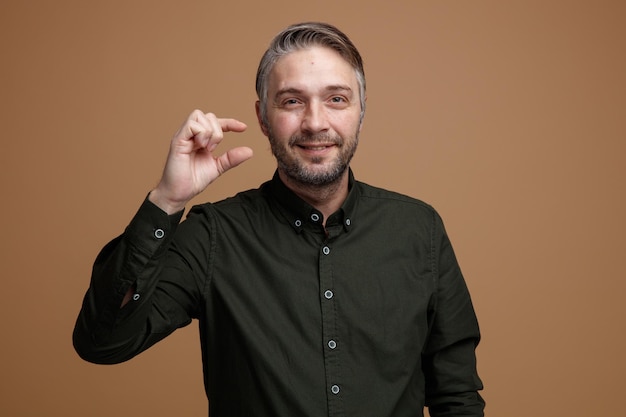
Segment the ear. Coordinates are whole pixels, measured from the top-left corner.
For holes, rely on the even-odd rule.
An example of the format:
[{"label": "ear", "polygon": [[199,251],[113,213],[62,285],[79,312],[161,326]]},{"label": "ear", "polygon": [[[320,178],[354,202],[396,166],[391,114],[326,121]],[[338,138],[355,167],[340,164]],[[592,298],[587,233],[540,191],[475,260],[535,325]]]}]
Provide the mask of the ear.
[{"label": "ear", "polygon": [[260,108],[260,102],[258,99],[255,104],[255,108],[258,122],[261,129],[261,130],[265,136],[269,136],[268,128],[262,119]]},{"label": "ear", "polygon": [[[360,133],[362,129],[365,115],[365,109],[366,108],[362,109],[362,114],[360,118],[359,127],[358,132]],[[367,96],[366,94],[364,101],[365,104],[367,101]]]}]

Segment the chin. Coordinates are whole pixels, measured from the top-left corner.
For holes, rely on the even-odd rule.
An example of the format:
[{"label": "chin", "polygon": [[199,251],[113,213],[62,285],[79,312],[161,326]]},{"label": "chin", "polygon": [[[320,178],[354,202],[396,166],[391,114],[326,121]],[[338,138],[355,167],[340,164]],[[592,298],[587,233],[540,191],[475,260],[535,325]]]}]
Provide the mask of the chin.
[{"label": "chin", "polygon": [[294,172],[293,171],[288,173],[291,177],[302,183],[311,185],[320,186],[332,184],[341,179],[347,168],[347,167],[317,167],[320,169],[299,169]]}]

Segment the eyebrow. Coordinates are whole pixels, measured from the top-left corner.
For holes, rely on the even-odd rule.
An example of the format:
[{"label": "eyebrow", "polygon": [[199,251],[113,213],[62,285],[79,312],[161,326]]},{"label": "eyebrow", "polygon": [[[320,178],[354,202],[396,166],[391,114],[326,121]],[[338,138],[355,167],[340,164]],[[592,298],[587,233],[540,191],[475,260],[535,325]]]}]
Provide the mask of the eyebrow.
[{"label": "eyebrow", "polygon": [[[282,89],[278,90],[274,97],[278,98],[284,95],[293,94],[300,94],[304,93],[304,90],[293,87],[289,87]],[[330,85],[324,88],[324,92],[343,92],[352,93],[352,89],[346,85]]]}]

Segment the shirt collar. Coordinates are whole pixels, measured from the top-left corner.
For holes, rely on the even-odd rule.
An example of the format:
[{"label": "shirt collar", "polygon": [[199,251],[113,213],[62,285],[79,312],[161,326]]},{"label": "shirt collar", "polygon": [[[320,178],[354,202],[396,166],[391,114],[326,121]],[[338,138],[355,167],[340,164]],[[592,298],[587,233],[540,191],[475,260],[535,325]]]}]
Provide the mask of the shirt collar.
[{"label": "shirt collar", "polygon": [[[282,181],[276,171],[271,181],[266,184],[266,190],[275,200],[278,204],[278,208],[285,218],[298,233],[308,226],[319,227],[324,221],[322,213],[304,201],[286,186]],[[355,186],[356,182],[351,168],[349,171],[348,194],[340,209],[331,215],[326,222],[326,227],[329,228],[335,226],[342,225],[345,231],[349,231],[353,224],[353,217],[358,199],[358,187]]]}]

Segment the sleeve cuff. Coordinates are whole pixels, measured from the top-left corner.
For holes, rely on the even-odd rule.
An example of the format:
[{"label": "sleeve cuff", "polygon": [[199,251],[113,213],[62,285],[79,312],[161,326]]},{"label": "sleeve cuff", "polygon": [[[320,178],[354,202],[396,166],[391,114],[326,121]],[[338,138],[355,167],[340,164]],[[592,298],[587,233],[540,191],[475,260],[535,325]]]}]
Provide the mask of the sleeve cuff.
[{"label": "sleeve cuff", "polygon": [[164,244],[170,241],[182,218],[184,210],[169,215],[149,200],[147,195],[141,206],[126,229],[126,236],[133,245],[143,253],[157,255],[168,246]]}]

